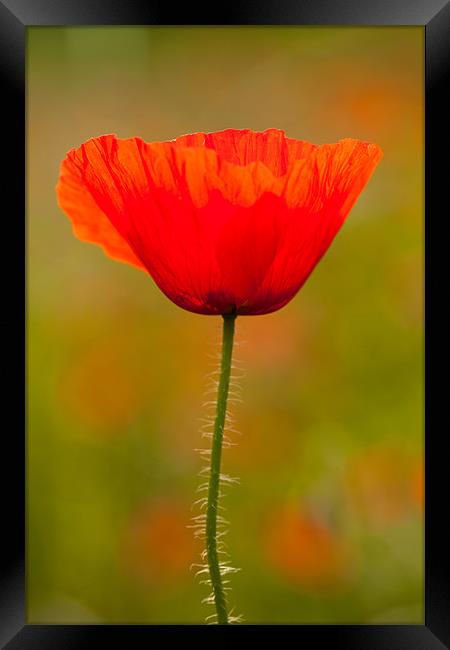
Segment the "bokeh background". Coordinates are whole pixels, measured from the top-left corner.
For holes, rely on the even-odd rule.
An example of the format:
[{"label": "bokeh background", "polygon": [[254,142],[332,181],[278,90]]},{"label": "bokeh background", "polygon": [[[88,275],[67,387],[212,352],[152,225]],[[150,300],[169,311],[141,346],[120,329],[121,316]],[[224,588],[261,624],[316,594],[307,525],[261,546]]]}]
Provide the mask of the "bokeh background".
[{"label": "bokeh background", "polygon": [[197,449],[205,445],[200,433],[208,374],[216,368],[221,319],[185,313],[167,300],[144,273],[106,258],[100,248],[75,240],[68,220],[57,207],[54,188],[65,152],[92,136],[108,133],[159,141],[189,132],[239,128],[283,128],[289,136],[324,144],[347,136],[377,142],[385,156],[333,245],[298,296],[279,313],[238,319],[236,356],[247,377],[241,380],[244,403],[234,406],[238,445],[224,453],[224,471],[241,479],[240,486],[226,489],[229,553],[240,572],[232,577],[231,603],[247,623],[423,623],[423,263],[423,28],[222,27],[37,28],[28,28],[28,162],[27,185],[28,281],[27,573],[28,622],[36,623],[202,623],[212,610],[200,601],[208,593],[189,568],[201,552],[189,527],[202,463]]}]

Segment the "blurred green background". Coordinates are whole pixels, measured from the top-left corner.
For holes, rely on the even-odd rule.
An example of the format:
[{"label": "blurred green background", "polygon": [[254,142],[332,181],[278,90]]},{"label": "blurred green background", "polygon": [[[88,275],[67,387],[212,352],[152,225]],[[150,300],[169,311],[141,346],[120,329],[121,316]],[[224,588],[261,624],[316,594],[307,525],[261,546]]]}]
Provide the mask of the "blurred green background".
[{"label": "blurred green background", "polygon": [[239,444],[224,453],[224,472],[241,477],[241,486],[229,488],[224,501],[230,525],[227,539],[232,562],[243,570],[232,578],[231,604],[247,623],[423,623],[423,314],[422,310],[423,190],[423,28],[222,27],[104,27],[43,28],[28,29],[28,169],[27,177],[28,293],[27,572],[28,621],[34,623],[202,623],[212,609],[200,602],[208,593],[188,568],[201,552],[188,526],[202,465],[198,452],[208,373],[216,368],[221,319],[190,314],[172,305],[144,273],[106,258],[100,248],[75,240],[68,219],[58,210],[54,191],[60,163],[67,151],[90,137],[111,132],[121,137],[140,136],[148,141],[170,139],[184,133],[235,128],[283,128],[290,137],[325,143],[349,136],[375,142],[384,149],[384,157],[332,247],[297,297],[281,311],[267,316],[238,318],[236,357],[247,374],[241,382],[244,402],[233,407]]}]

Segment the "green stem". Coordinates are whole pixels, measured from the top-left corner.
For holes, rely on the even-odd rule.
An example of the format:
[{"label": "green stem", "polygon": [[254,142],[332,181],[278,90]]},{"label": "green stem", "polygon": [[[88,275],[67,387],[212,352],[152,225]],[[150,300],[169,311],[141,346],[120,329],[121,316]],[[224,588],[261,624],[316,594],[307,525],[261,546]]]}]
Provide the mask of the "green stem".
[{"label": "green stem", "polygon": [[206,522],[206,545],[208,564],[217,615],[217,624],[228,624],[227,604],[223,587],[218,556],[217,541],[217,515],[219,495],[221,458],[228,394],[229,390],[234,333],[236,314],[223,316],[222,354],[217,402],[217,406],[211,450],[210,469]]}]

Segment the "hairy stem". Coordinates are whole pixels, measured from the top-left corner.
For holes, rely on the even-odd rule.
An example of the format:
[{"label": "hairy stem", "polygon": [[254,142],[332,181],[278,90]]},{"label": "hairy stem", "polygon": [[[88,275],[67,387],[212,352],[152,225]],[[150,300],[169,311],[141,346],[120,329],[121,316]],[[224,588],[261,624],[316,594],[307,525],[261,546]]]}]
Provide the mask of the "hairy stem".
[{"label": "hairy stem", "polygon": [[223,321],[222,353],[217,401],[217,408],[214,426],[211,454],[206,521],[206,547],[209,571],[216,609],[218,624],[229,624],[227,606],[223,587],[217,548],[217,515],[219,495],[221,458],[228,394],[229,390],[234,333],[236,315],[224,315]]}]

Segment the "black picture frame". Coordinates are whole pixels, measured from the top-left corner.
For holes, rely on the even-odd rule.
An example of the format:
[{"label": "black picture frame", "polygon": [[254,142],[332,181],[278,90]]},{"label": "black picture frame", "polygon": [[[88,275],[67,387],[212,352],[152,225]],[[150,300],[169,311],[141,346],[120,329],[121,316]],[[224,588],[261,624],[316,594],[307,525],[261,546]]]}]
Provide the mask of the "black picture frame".
[{"label": "black picture frame", "polygon": [[[288,634],[301,649],[320,646],[350,650],[437,650],[450,646],[450,583],[449,560],[450,536],[448,498],[447,413],[448,387],[442,378],[449,366],[444,344],[448,342],[443,314],[446,252],[444,246],[443,226],[448,218],[448,136],[445,125],[450,114],[450,3],[440,0],[317,0],[238,2],[213,7],[186,5],[181,9],[168,3],[132,0],[0,0],[0,54],[1,104],[4,116],[2,137],[3,195],[3,256],[2,352],[4,384],[3,396],[2,475],[6,477],[2,500],[3,540],[0,604],[0,640],[8,650],[62,650],[66,648],[149,648],[161,638],[164,642],[224,646],[232,637],[256,643],[262,628],[267,642]],[[425,625],[247,625],[237,626],[79,625],[28,625],[25,620],[25,413],[26,303],[25,153],[25,48],[27,27],[37,25],[92,25],[98,25],[183,25],[419,25],[425,28],[425,341],[424,359],[425,381]]]}]

